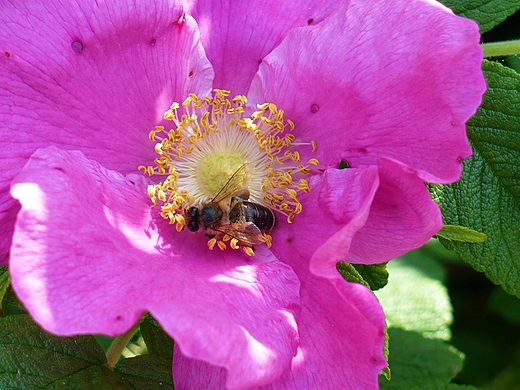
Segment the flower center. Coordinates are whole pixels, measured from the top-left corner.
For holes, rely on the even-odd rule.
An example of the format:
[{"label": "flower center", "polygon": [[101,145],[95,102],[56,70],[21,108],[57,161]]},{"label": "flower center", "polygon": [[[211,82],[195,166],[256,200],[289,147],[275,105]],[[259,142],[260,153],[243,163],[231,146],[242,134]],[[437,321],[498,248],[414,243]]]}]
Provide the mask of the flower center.
[{"label": "flower center", "polygon": [[211,154],[202,160],[200,166],[200,173],[201,185],[210,193],[217,194],[225,185],[229,179],[246,161],[244,161],[240,153],[231,150],[227,151],[222,151]]},{"label": "flower center", "polygon": [[187,226],[190,231],[204,230],[209,238],[208,245],[211,250],[216,245],[221,249],[242,247],[247,254],[254,255],[253,246],[262,243],[271,244],[271,233],[276,223],[276,214],[285,215],[289,224],[303,208],[298,198],[300,192],[311,192],[306,177],[310,172],[310,165],[318,165],[318,161],[312,158],[302,165],[298,148],[309,147],[314,151],[316,147],[315,141],[304,143],[296,140],[292,132],[294,125],[290,120],[284,120],[284,112],[271,103],[263,103],[248,118],[245,114],[246,97],[240,95],[228,100],[229,91],[215,90],[215,96],[201,98],[191,93],[182,104],[173,103],[164,115],[165,119],[173,122],[175,126],[167,130],[162,126],[157,126],[150,132],[149,139],[155,142],[155,150],[158,156],[154,161],[154,166],[140,166],[139,169],[150,176],[162,176],[163,180],[147,187],[153,206],[160,205],[162,217],[168,220],[180,232]]}]

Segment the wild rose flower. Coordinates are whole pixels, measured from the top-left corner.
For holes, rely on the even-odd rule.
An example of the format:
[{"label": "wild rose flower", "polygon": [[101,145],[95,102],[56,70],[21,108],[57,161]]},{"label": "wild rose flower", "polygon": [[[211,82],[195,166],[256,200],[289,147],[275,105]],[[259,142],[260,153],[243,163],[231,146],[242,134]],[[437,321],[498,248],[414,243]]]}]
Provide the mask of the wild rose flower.
[{"label": "wild rose flower", "polygon": [[[387,364],[382,354],[384,317],[375,297],[363,286],[345,282],[335,270],[336,261],[370,264],[387,261],[426,242],[441,226],[441,216],[422,182],[450,183],[460,177],[460,162],[471,154],[465,135],[465,123],[475,111],[485,87],[481,72],[478,29],[474,22],[457,17],[434,1],[308,1],[228,2],[202,0],[185,4],[157,1],[96,3],[33,0],[18,4],[2,2],[0,31],[2,49],[0,106],[2,122],[1,247],[5,262],[8,256],[14,289],[35,320],[45,329],[59,335],[98,333],[113,335],[125,332],[148,310],[175,340],[173,374],[179,388],[223,387],[244,388],[266,385],[276,388],[376,388],[378,372]],[[184,180],[201,165],[196,153],[180,155],[158,150],[180,178],[168,187],[154,159],[158,158],[148,131],[177,128],[162,115],[173,102],[211,98],[214,87],[247,97],[244,119],[263,103],[267,117],[278,110],[284,111],[281,137],[291,134],[286,156],[258,149],[259,142],[246,144],[261,169],[245,176],[254,201],[270,204],[268,194],[288,195],[272,207],[278,213],[278,224],[272,232],[272,246],[257,245],[254,256],[228,248],[209,250],[203,232],[176,231],[169,221],[182,228],[185,205],[210,199],[208,192],[195,192],[203,179]],[[295,188],[275,180],[271,190],[261,186],[268,172],[266,163],[297,178]],[[240,131],[231,125],[223,145],[235,158],[234,167],[248,160],[232,146]],[[181,206],[150,207],[150,197],[164,206],[164,191],[180,201]],[[217,142],[208,137],[204,142],[211,149],[200,158],[208,158]],[[149,177],[137,172],[138,165],[154,174]],[[335,169],[342,158],[351,168]],[[267,138],[271,129],[258,123]],[[290,157],[275,164],[276,155]],[[197,150],[202,144],[198,138],[192,143]],[[178,107],[178,124],[185,107]],[[182,135],[188,139],[196,125]]]}]

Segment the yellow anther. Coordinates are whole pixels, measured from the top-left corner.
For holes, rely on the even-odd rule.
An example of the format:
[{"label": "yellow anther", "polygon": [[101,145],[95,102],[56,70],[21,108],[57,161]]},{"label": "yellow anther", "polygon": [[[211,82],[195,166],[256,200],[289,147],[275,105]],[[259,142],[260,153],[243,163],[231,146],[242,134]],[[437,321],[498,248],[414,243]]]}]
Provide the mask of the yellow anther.
[{"label": "yellow anther", "polygon": [[310,190],[307,180],[303,179],[301,179],[299,180],[298,189],[299,189],[309,194]]},{"label": "yellow anther", "polygon": [[164,117],[165,120],[173,121],[175,118],[175,114],[170,110],[169,110],[165,112],[163,117]]},{"label": "yellow anther", "polygon": [[264,233],[263,233],[262,237],[264,241],[266,244],[267,248],[270,248],[272,245],[272,236],[270,234]]},{"label": "yellow anther", "polygon": [[254,250],[252,248],[245,246],[244,245],[243,250],[248,256],[252,257],[256,254],[254,254]]},{"label": "yellow anther", "polygon": [[166,200],[166,196],[165,192],[161,189],[157,191],[157,197],[160,201],[165,202]]},{"label": "yellow anther", "polygon": [[222,241],[217,241],[217,245],[219,248],[220,249],[223,251],[227,248],[226,244]]},{"label": "yellow anther", "polygon": [[239,249],[238,242],[239,241],[235,238],[232,238],[230,242],[230,246],[231,248],[237,250],[235,249]]},{"label": "yellow anther", "polygon": [[297,194],[297,192],[293,189],[289,188],[285,188],[286,193],[292,198],[296,198]]},{"label": "yellow anther", "polygon": [[217,243],[217,239],[213,237],[209,241],[208,239],[207,245],[210,250],[214,250],[213,249]]},{"label": "yellow anther", "polygon": [[178,232],[182,231],[185,226],[185,217],[180,214],[175,214],[176,229]]},{"label": "yellow anther", "polygon": [[315,158],[312,158],[308,160],[307,164],[309,165],[313,165],[317,166],[319,165],[319,161]]},{"label": "yellow anther", "polygon": [[[190,94],[183,102],[182,105],[184,108],[190,107],[189,106],[192,101]],[[184,117],[183,115],[183,119],[184,121]]]}]

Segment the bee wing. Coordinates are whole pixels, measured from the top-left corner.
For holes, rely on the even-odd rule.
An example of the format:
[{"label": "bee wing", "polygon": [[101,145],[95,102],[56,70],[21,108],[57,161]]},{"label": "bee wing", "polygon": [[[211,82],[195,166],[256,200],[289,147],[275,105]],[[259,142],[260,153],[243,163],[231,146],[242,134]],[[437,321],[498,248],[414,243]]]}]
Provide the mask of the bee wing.
[{"label": "bee wing", "polygon": [[244,176],[246,169],[250,166],[248,161],[241,166],[237,169],[224,186],[217,194],[212,201],[214,203],[218,203],[227,198],[239,190],[244,188],[243,183]]},{"label": "bee wing", "polygon": [[223,224],[218,226],[213,229],[223,234],[226,234],[233,238],[237,239],[241,244],[248,246],[252,246],[260,244],[265,243],[262,233],[258,227],[254,223],[250,222],[245,223]]}]

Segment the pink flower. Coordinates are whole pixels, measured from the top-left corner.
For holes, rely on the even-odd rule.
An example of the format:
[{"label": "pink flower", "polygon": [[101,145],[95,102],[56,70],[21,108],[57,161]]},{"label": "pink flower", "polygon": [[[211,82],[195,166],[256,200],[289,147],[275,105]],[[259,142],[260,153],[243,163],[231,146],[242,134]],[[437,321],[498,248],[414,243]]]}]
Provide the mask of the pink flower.
[{"label": "pink flower", "polygon": [[[363,286],[345,282],[334,268],[338,261],[369,264],[385,262],[424,243],[441,228],[441,216],[422,182],[448,183],[459,179],[462,160],[471,155],[464,124],[475,111],[485,87],[480,68],[481,54],[477,24],[458,17],[434,1],[350,1],[252,1],[228,2],[199,0],[183,6],[164,1],[123,1],[103,3],[36,0],[4,4],[0,16],[1,73],[0,112],[3,126],[0,133],[2,143],[0,183],[0,248],[10,267],[14,289],[36,321],[47,330],[59,335],[90,333],[118,334],[126,331],[148,310],[175,340],[173,375],[177,388],[248,388],[266,385],[270,388],[376,388],[379,371],[387,364],[382,354],[384,317],[376,298]],[[136,171],[139,165],[151,165],[156,154],[147,134],[155,125],[173,126],[161,117],[173,101],[181,102],[191,93],[207,97],[215,87],[248,96],[249,106],[273,101],[295,125],[293,135],[303,143],[316,140],[316,152],[306,145],[298,149],[303,161],[317,157],[321,168],[308,175],[311,192],[298,195],[303,209],[290,225],[282,216],[272,233],[273,247],[257,246],[254,258],[232,249],[208,251],[203,233],[178,232],[151,207],[146,185],[157,183],[156,176],[149,178]],[[334,169],[342,158],[350,164],[351,169]]]}]

